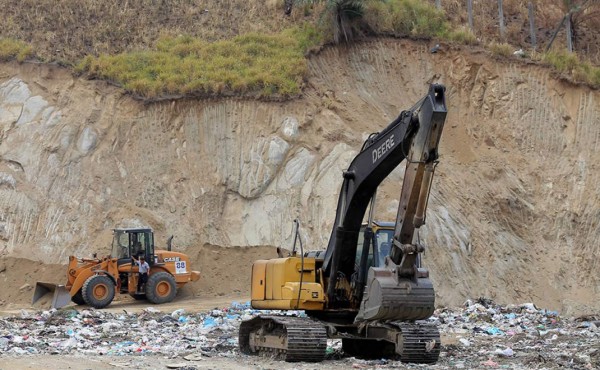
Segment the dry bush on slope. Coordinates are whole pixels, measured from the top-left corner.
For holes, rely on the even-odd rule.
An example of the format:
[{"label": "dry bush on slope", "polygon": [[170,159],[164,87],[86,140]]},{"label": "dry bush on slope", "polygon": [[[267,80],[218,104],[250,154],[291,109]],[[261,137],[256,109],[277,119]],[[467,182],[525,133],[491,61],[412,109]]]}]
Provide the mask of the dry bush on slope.
[{"label": "dry bush on slope", "polygon": [[46,60],[60,60],[72,63],[87,55],[114,54],[126,51],[150,48],[160,36],[190,35],[209,41],[229,38],[248,32],[271,33],[279,31],[291,25],[291,20],[283,16],[283,11],[277,2],[265,0],[240,0],[218,1],[184,0],[144,0],[132,1],[110,0],[99,1],[95,0],[0,0],[0,7],[3,11],[3,22],[0,22],[0,36],[22,40],[32,44],[37,55]]}]

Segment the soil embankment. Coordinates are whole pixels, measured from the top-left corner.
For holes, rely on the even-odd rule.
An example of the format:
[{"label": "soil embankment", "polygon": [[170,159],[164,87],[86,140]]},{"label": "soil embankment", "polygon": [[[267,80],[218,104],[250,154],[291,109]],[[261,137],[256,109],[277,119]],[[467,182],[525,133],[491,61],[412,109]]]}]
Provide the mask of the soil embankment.
[{"label": "soil embankment", "polygon": [[[497,61],[481,51],[444,47],[434,55],[425,43],[389,39],[361,43],[347,48],[326,49],[309,59],[310,74],[303,99],[282,103],[228,99],[204,101],[176,101],[145,105],[100,82],[78,80],[56,66],[4,64],[0,70],[1,143],[0,148],[0,249],[6,266],[17,263],[31,270],[31,280],[7,267],[0,276],[10,294],[0,298],[6,301],[24,300],[23,285],[39,279],[35,271],[43,265],[17,260],[23,258],[57,264],[44,267],[59,270],[51,276],[62,279],[67,256],[109,252],[112,226],[152,226],[159,244],[173,233],[177,247],[191,255],[195,266],[199,266],[203,277],[187,294],[247,293],[251,261],[267,250],[252,248],[268,245],[292,245],[292,219],[300,217],[305,248],[322,250],[331,231],[341,174],[368,134],[379,130],[424,95],[430,82],[446,84],[449,115],[442,139],[440,160],[430,197],[427,223],[419,235],[428,247],[425,258],[435,284],[440,305],[460,305],[468,297],[487,296],[501,303],[534,301],[537,305],[570,313],[599,308],[600,267],[598,263],[599,191],[600,92],[559,80],[548,69],[516,60]],[[378,219],[394,219],[401,180],[401,169],[384,182],[377,209]]]}]

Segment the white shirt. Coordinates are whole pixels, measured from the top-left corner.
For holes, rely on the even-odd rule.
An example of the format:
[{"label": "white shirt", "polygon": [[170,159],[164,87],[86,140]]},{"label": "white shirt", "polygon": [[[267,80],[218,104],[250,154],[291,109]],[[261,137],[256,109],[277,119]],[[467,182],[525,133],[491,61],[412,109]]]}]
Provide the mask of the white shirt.
[{"label": "white shirt", "polygon": [[149,264],[145,261],[138,260],[137,263],[139,267],[139,272],[142,273],[148,273],[149,269]]}]

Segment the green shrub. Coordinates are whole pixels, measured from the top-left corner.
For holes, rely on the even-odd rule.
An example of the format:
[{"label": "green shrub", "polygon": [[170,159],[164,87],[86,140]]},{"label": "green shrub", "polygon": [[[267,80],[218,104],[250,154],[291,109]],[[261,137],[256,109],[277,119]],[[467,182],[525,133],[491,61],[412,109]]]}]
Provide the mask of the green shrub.
[{"label": "green shrub", "polygon": [[575,81],[589,84],[595,86],[600,86],[600,67],[593,66],[591,63],[585,61],[581,62],[576,54],[565,51],[547,52],[543,57],[543,61],[549,64],[561,73],[565,73],[571,76]]},{"label": "green shrub", "polygon": [[591,79],[592,84],[596,86],[600,86],[600,68],[598,67],[594,67],[591,73],[590,79]]},{"label": "green shrub", "polygon": [[319,29],[308,23],[303,23],[305,24],[299,26],[287,29],[281,32],[283,36],[294,38],[298,44],[298,46],[305,54],[309,52],[318,47],[322,46],[324,42],[324,37],[323,30]]},{"label": "green shrub", "polygon": [[157,41],[155,50],[125,53],[116,55],[102,55],[98,57],[86,57],[77,66],[77,71],[87,73],[90,77],[111,80],[137,95],[147,98],[156,98],[175,95],[249,95],[265,97],[289,97],[300,93],[303,80],[307,71],[305,53],[321,43],[321,34],[311,26],[304,25],[286,30],[277,35],[249,34],[241,35],[232,39],[210,43],[189,36],[165,37]]},{"label": "green shrub", "polygon": [[367,3],[365,15],[365,20],[372,30],[378,33],[392,33],[399,36],[428,37],[426,38],[441,36],[447,32],[447,22],[443,11],[439,11],[433,6],[420,0],[389,0],[385,1],[371,1]]},{"label": "green shrub", "polygon": [[488,47],[494,56],[509,57],[513,55],[514,49],[510,44],[504,43],[498,43],[492,42]]},{"label": "green shrub", "polygon": [[558,52],[549,52],[543,56],[543,60],[548,63],[561,72],[571,72],[574,68],[580,64],[578,57],[575,53],[570,53],[566,51],[560,51]]},{"label": "green shrub", "polygon": [[442,35],[442,38],[462,44],[472,45],[477,43],[477,39],[473,32],[469,28],[465,27],[458,28],[460,29],[452,30],[448,31]]},{"label": "green shrub", "polygon": [[20,62],[25,60],[34,56],[33,50],[31,46],[21,41],[7,38],[0,38],[0,61],[7,61],[15,59]]}]

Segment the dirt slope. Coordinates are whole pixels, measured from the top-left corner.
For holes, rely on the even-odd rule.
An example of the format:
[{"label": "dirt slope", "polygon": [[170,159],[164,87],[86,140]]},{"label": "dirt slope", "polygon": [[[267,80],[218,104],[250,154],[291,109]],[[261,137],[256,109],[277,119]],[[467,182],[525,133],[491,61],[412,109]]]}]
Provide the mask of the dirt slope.
[{"label": "dirt slope", "polygon": [[[201,272],[201,280],[187,285],[178,292],[176,302],[162,309],[186,307],[192,310],[215,307],[215,301],[225,307],[233,300],[246,302],[249,298],[249,284],[252,262],[259,259],[273,258],[277,256],[275,247],[241,247],[225,248],[207,245],[189,251],[190,256],[194,262],[193,268]],[[5,257],[0,259],[0,282],[4,288],[0,292],[0,312],[9,312],[30,307],[36,281],[65,284],[66,280],[66,265],[56,264],[45,264],[28,259]],[[129,309],[143,308],[148,306],[148,301],[138,302],[126,295],[117,296],[111,308],[120,312],[124,305],[128,305]],[[51,296],[43,296],[33,307],[44,309],[50,307]],[[203,306],[203,302],[212,302],[206,306]]]},{"label": "dirt slope", "polygon": [[[325,50],[311,59],[305,98],[287,103],[266,103],[228,99],[216,101],[183,101],[144,105],[101,83],[78,80],[55,66],[7,64],[0,66],[0,108],[7,112],[2,118],[0,202],[4,210],[0,217],[0,248],[4,256],[61,263],[68,255],[107,251],[112,226],[153,226],[159,241],[174,232],[179,248],[190,253],[206,278],[197,292],[245,291],[250,261],[259,255],[239,246],[292,245],[292,219],[301,217],[306,248],[323,249],[332,226],[341,172],[370,132],[378,131],[425,93],[430,82],[446,83],[449,117],[442,139],[440,160],[429,205],[428,220],[420,235],[429,247],[425,257],[437,289],[439,304],[457,305],[467,297],[488,296],[500,302],[531,301],[544,307],[577,312],[599,307],[598,224],[597,147],[600,143],[600,93],[559,80],[545,68],[515,60],[503,61],[491,59],[482,51],[451,48],[443,44],[441,53],[430,54],[428,44],[390,39]],[[378,204],[377,217],[384,220],[395,217],[401,169],[387,179]],[[13,281],[12,286],[17,288],[30,281]]]}]

